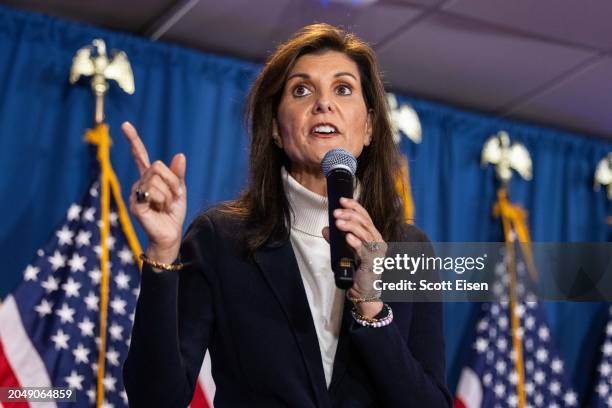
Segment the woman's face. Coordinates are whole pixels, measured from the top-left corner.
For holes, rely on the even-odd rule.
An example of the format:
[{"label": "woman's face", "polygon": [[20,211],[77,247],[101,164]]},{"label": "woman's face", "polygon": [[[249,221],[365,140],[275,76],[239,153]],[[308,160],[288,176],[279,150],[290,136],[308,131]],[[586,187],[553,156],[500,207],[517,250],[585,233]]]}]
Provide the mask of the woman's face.
[{"label": "woman's face", "polygon": [[320,164],[325,154],[333,148],[344,148],[357,157],[361,154],[363,147],[369,145],[372,133],[371,118],[365,103],[358,66],[352,59],[343,53],[335,51],[326,51],[321,53],[303,55],[296,62],[287,79],[274,123],[273,137],[284,150],[292,164],[291,172],[320,172]]}]

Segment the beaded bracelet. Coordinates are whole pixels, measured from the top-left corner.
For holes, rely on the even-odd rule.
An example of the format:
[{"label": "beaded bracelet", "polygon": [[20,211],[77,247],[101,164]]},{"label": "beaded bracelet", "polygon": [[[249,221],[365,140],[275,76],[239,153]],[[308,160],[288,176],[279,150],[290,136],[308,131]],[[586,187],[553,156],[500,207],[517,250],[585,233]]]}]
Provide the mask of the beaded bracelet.
[{"label": "beaded bracelet", "polygon": [[173,264],[163,263],[152,260],[145,255],[145,253],[141,253],[140,258],[143,262],[155,268],[163,270],[177,271],[182,269],[184,266],[184,264],[179,262],[180,263],[171,263]]},{"label": "beaded bracelet", "polygon": [[361,325],[365,327],[381,327],[389,325],[393,320],[393,313],[391,308],[386,304],[384,304],[383,309],[387,311],[387,315],[381,319],[372,318],[368,318],[359,314],[354,307],[351,311],[354,320]]}]

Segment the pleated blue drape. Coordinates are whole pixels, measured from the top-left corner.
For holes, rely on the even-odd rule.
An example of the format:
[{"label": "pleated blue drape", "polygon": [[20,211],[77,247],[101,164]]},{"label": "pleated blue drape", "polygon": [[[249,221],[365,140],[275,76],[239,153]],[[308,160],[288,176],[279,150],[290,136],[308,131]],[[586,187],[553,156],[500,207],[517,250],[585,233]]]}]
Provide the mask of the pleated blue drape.
[{"label": "pleated blue drape", "polygon": [[113,139],[112,160],[126,197],[138,174],[119,125],[125,120],[131,121],[138,129],[151,157],[168,162],[175,153],[184,152],[187,157],[187,179],[189,191],[189,218],[203,208],[220,200],[232,198],[243,185],[248,141],[242,119],[244,95],[260,67],[237,60],[207,55],[161,43],[153,43],[136,37],[4,8],[0,8],[0,170],[1,211],[6,214],[0,234],[1,249],[5,262],[1,291],[3,296],[20,278],[20,271],[38,247],[44,243],[69,204],[79,197],[89,179],[95,158],[83,138],[84,130],[92,125],[93,101],[88,82],[82,79],[77,86],[71,86],[67,79],[75,51],[98,37],[106,40],[108,49],[115,47],[127,52],[134,72],[136,92],[132,97],[122,92],[113,83],[106,99],[106,116]]},{"label": "pleated blue drape", "polygon": [[[83,132],[92,123],[93,100],[86,81],[70,87],[67,78],[75,51],[95,38],[104,38],[108,47],[124,50],[131,60],[136,82],[136,94],[128,97],[113,84],[106,100],[106,114],[113,139],[112,160],[126,196],[138,174],[118,125],[128,119],[138,128],[152,158],[168,161],[175,153],[183,152],[187,155],[188,219],[215,202],[235,197],[245,182],[248,140],[243,121],[244,98],[260,67],[243,61],[205,54],[163,43],[154,43],[135,37],[0,6],[0,210],[4,220],[0,229],[0,256],[3,272],[0,281],[0,296],[4,296],[21,278],[22,271],[38,248],[45,243],[71,202],[77,199],[87,183],[94,158],[90,149],[82,140]],[[480,168],[480,151],[486,138],[502,129],[527,146],[534,160],[534,179],[530,183],[515,178],[510,185],[512,201],[521,203],[528,212],[533,241],[609,241],[611,232],[605,220],[611,209],[604,192],[593,192],[593,175],[597,162],[612,149],[610,142],[485,116],[399,96],[400,103],[410,103],[419,114],[423,128],[423,143],[416,145],[403,138],[400,148],[409,157],[417,223],[436,241],[500,241],[500,222],[490,217],[496,189],[492,168]],[[606,304],[551,303],[546,305],[555,338],[573,376],[574,385],[584,394],[588,388],[607,311]],[[471,346],[475,308],[467,303],[445,306],[445,326],[449,383],[453,389],[467,349]]]},{"label": "pleated blue drape", "polygon": [[[528,213],[533,242],[610,241],[612,228],[605,222],[612,208],[603,190],[598,192],[593,191],[593,175],[597,164],[612,148],[610,143],[563,132],[470,113],[428,102],[398,97],[398,102],[412,105],[418,113],[423,129],[423,142],[417,145],[404,138],[401,147],[409,158],[417,224],[427,232],[432,240],[441,242],[502,241],[501,221],[492,217],[492,208],[496,198],[496,186],[493,166],[483,168],[480,164],[481,149],[487,138],[501,130],[507,131],[513,140],[524,144],[530,152],[533,162],[533,180],[527,183],[517,175],[510,181],[510,201],[520,204]],[[587,392],[607,314],[607,305],[600,303],[547,302],[545,305],[550,324],[575,385],[581,393]],[[445,305],[445,315],[449,384],[455,385],[467,350],[472,346],[476,309],[473,304],[458,303]]]}]

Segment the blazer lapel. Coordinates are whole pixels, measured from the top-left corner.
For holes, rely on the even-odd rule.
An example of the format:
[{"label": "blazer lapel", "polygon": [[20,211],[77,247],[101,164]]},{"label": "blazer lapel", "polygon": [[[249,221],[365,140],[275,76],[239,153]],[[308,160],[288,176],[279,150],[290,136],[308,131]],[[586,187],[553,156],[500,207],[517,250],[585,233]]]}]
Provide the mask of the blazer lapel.
[{"label": "blazer lapel", "polygon": [[352,303],[347,299],[345,299],[344,303],[340,334],[339,336],[337,348],[335,356],[332,376],[332,380],[328,391],[333,392],[342,379],[347,369],[349,362],[349,352],[350,344],[349,333],[348,333],[352,318],[351,315]]},{"label": "blazer lapel", "polygon": [[290,241],[286,240],[281,246],[277,247],[268,246],[256,251],[254,257],[262,273],[280,304],[289,322],[298,345],[312,385],[319,407],[332,407],[327,390],[317,335],[297,262]]}]

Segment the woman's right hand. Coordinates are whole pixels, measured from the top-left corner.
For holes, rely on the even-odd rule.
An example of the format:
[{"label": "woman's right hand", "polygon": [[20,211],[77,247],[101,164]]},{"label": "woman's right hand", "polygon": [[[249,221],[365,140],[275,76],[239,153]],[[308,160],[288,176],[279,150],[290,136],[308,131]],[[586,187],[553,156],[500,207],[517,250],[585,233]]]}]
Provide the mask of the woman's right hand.
[{"label": "woman's right hand", "polygon": [[[132,153],[140,174],[140,178],[132,187],[130,197],[130,210],[144,229],[149,241],[146,255],[152,260],[164,263],[172,263],[178,257],[182,233],[182,228],[186,213],[186,191],[185,180],[186,158],[182,153],[174,156],[169,167],[159,160],[151,164],[147,151],[135,128],[128,122],[124,122],[121,127],[130,144]],[[139,202],[136,197],[137,190],[146,195],[146,199]]]}]

